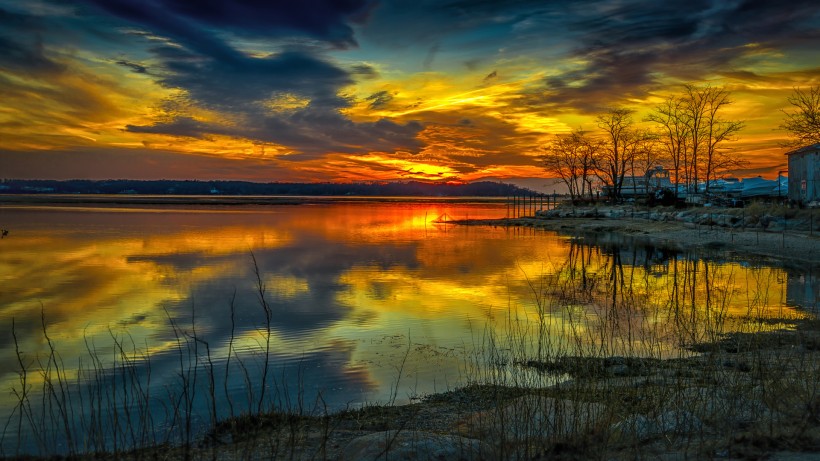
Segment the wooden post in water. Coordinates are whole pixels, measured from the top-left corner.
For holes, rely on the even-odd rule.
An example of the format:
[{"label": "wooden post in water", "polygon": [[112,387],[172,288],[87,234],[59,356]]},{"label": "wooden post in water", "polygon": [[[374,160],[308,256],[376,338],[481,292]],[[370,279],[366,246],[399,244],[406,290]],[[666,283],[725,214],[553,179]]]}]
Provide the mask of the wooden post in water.
[{"label": "wooden post in water", "polygon": [[508,194],[506,197],[505,203],[506,205],[506,213],[505,217],[508,218],[510,217],[510,198]]},{"label": "wooden post in water", "polygon": [[518,216],[518,194],[517,194],[513,196],[513,218],[517,218]]},{"label": "wooden post in water", "polygon": [[517,194],[514,194],[513,197],[513,211],[512,218],[516,218],[517,217],[518,209],[517,211],[518,206],[517,201]]},{"label": "wooden post in water", "polygon": [[530,210],[528,214],[528,216],[533,216],[535,207],[534,204],[534,196],[531,192],[529,195],[530,201]]},{"label": "wooden post in water", "polygon": [[535,208],[535,198],[534,194],[531,193],[530,196],[530,211],[529,216],[534,216]]}]

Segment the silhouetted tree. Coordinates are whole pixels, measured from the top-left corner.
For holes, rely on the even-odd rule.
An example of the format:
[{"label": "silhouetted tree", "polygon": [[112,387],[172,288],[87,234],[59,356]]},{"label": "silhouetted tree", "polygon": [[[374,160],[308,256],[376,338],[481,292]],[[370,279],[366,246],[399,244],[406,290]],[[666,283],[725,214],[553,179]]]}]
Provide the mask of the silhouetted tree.
[{"label": "silhouetted tree", "polygon": [[726,141],[732,140],[735,133],[739,132],[745,125],[742,121],[725,120],[719,116],[722,108],[732,103],[729,97],[730,93],[723,88],[706,86],[696,90],[705,101],[705,106],[703,129],[704,150],[703,169],[705,180],[705,192],[709,193],[710,185],[719,175],[732,168],[739,166],[743,163],[742,159],[732,154],[732,151],[723,147]]},{"label": "silhouetted tree", "polygon": [[789,104],[796,110],[789,111],[783,110],[786,118],[780,127],[788,131],[792,138],[787,144],[791,146],[801,146],[820,143],[820,87],[812,87],[804,91],[799,88],[795,88],[792,94],[788,99]]},{"label": "silhouetted tree", "polygon": [[721,116],[726,106],[731,105],[730,94],[724,87],[700,86],[686,84],[682,94],[671,96],[654,110],[647,120],[655,123],[659,127],[658,134],[666,162],[674,171],[674,180],[676,184],[683,182],[691,193],[695,191],[701,180],[705,181],[705,193],[709,191],[710,184],[721,174],[742,164],[742,159],[725,147],[726,142],[734,139],[734,135],[744,127],[743,121],[727,120]]},{"label": "silhouetted tree", "polygon": [[572,201],[586,198],[593,199],[592,181],[595,169],[595,160],[601,149],[600,141],[590,138],[582,130],[576,130],[569,134],[557,136],[546,148],[546,152],[543,159],[544,165],[548,172],[557,177],[567,188]]},{"label": "silhouetted tree", "polygon": [[601,155],[596,158],[596,168],[598,176],[611,188],[611,197],[616,198],[620,197],[627,171],[634,168],[636,156],[643,154],[644,149],[650,148],[650,137],[648,132],[635,128],[635,123],[632,117],[634,110],[618,107],[609,109],[597,117],[598,126],[604,133]]},{"label": "silhouetted tree", "polygon": [[690,129],[689,124],[685,122],[684,109],[685,102],[682,97],[675,95],[669,97],[662,103],[648,116],[647,120],[658,125],[658,133],[657,137],[662,159],[672,172],[672,180],[675,187],[675,198],[678,194],[677,185],[681,183],[690,135]]}]

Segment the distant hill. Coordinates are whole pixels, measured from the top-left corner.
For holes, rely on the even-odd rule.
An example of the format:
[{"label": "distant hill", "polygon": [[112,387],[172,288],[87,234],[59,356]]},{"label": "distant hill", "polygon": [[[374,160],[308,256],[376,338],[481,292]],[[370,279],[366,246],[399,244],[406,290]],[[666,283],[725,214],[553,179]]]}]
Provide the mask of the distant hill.
[{"label": "distant hill", "polygon": [[20,180],[8,179],[0,182],[0,193],[5,194],[137,194],[160,195],[292,195],[315,196],[382,196],[453,197],[476,196],[493,197],[517,195],[530,195],[532,191],[510,184],[486,181],[462,184],[428,183],[413,181],[401,182],[345,183],[260,183],[241,181],[146,180]]}]

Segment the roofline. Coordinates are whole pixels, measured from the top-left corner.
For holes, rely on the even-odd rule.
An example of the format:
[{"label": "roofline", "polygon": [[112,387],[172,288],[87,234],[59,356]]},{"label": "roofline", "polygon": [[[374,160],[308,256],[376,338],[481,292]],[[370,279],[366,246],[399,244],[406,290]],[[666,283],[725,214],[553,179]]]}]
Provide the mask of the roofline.
[{"label": "roofline", "polygon": [[788,156],[794,154],[804,153],[816,151],[820,151],[820,143],[816,143],[800,147],[784,154]]}]

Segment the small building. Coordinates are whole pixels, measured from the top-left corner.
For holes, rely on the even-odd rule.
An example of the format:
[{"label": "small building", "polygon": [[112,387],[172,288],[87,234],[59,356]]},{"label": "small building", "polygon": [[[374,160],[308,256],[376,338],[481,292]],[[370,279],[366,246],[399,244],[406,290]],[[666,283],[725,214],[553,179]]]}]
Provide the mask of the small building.
[{"label": "small building", "polygon": [[788,161],[788,198],[792,201],[804,205],[808,205],[814,202],[820,201],[820,185],[817,184],[820,177],[820,142],[794,150],[787,153]]}]

